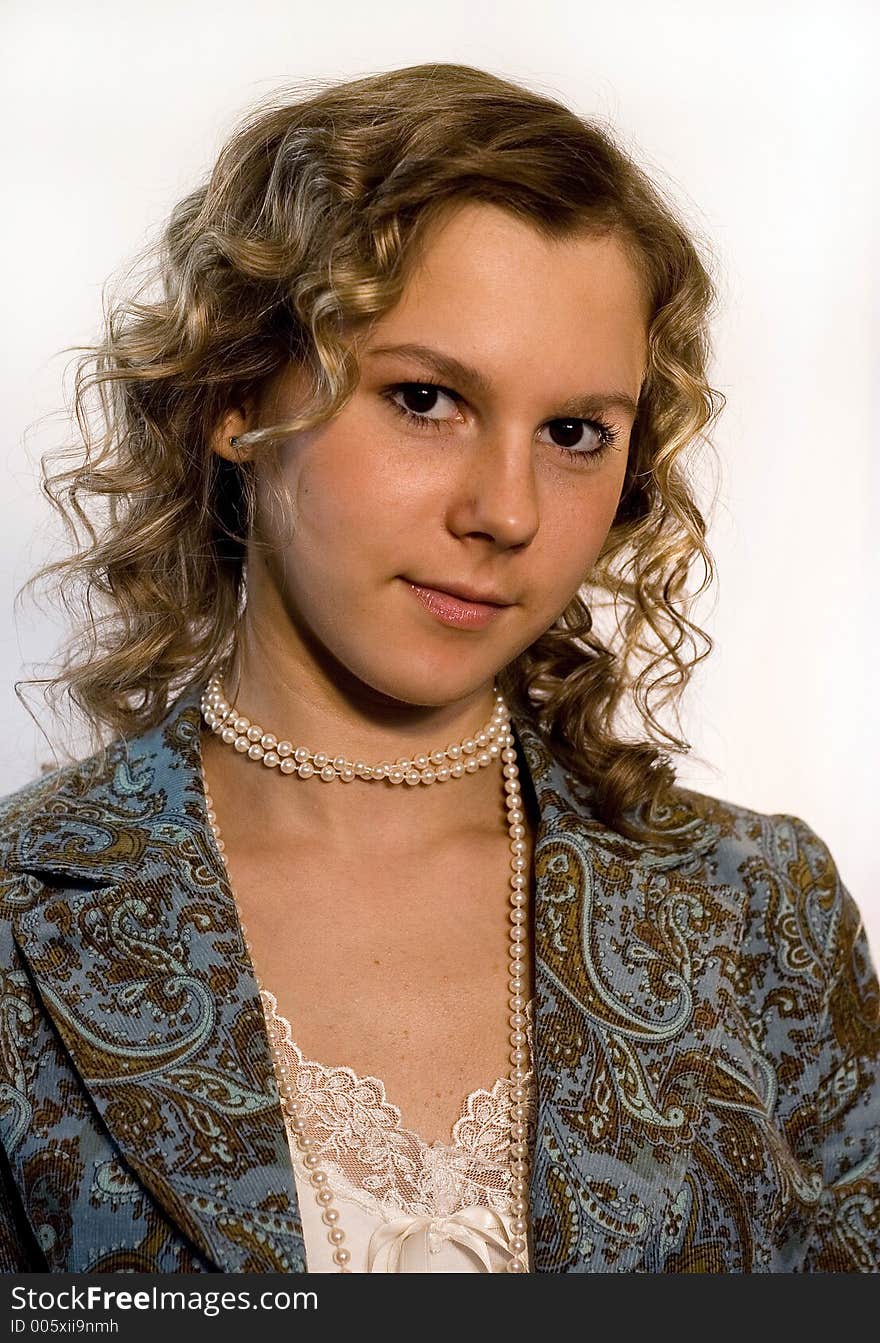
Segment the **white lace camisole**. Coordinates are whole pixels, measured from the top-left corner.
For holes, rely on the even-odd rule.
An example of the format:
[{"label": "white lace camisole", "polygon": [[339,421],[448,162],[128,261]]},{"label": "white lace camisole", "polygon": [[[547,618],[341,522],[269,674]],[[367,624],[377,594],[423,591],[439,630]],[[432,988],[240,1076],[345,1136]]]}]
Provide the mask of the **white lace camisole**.
[{"label": "white lace camisole", "polygon": [[[280,1087],[283,1076],[296,1094],[308,1098],[307,1130],[321,1159],[346,1238],[352,1272],[503,1272],[511,1256],[509,1151],[511,1114],[510,1078],[498,1078],[491,1090],[477,1089],[465,1098],[450,1144],[429,1143],[400,1124],[401,1111],[387,1099],[382,1080],[370,1076],[360,1077],[346,1066],[326,1066],[303,1057],[272,992],[259,989]],[[319,1205],[289,1124],[291,1116],[281,1091],[305,1243],[307,1272],[337,1272]],[[530,1147],[534,1135],[533,1002],[526,1006],[526,1032],[530,1063],[526,1079],[526,1123]]]}]

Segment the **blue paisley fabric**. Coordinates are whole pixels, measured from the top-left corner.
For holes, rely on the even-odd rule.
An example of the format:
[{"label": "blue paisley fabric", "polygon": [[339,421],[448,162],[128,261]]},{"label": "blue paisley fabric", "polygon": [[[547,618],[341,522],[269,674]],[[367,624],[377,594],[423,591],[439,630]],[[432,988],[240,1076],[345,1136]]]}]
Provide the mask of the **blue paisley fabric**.
[{"label": "blue paisley fabric", "polygon": [[[623,838],[603,825],[529,722],[513,719],[524,786],[532,786],[540,813],[534,853],[535,1070],[538,1092],[530,1200],[533,1272],[876,1272],[880,1266],[880,1024],[877,982],[857,910],[823,841],[798,817],[763,814],[684,789],[670,818],[690,839],[677,855]],[[5,1272],[298,1273],[307,1270],[295,1184],[258,989],[225,872],[212,843],[200,774],[200,685],[180,693],[161,723],[137,737],[116,739],[107,751],[33,781],[0,802],[0,1264]]]}]

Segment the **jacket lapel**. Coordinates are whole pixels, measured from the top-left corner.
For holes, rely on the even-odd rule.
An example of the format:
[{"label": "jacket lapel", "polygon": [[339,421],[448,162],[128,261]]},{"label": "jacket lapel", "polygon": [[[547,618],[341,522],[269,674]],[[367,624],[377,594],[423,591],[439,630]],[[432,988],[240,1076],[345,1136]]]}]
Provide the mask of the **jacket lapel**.
[{"label": "jacket lapel", "polygon": [[213,848],[199,771],[199,691],[192,688],[176,702],[165,721],[130,744],[112,743],[105,767],[76,771],[49,803],[49,812],[21,830],[12,867],[32,874],[30,898],[14,917],[15,936],[70,1057],[120,1152],[159,1205],[215,1269],[224,1272],[303,1272],[306,1263],[296,1191],[258,989],[222,863]]},{"label": "jacket lapel", "polygon": [[[200,772],[200,686],[180,694],[161,724],[128,743],[119,738],[100,766],[94,756],[68,773],[43,814],[21,827],[10,866],[31,876],[14,922],[15,935],[65,1047],[121,1153],[157,1202],[213,1266],[223,1272],[303,1272],[306,1266],[300,1215],[258,988],[225,872],[210,836]],[[538,1096],[535,1160],[531,1181],[534,1269],[545,1272],[626,1270],[670,1254],[687,1211],[683,1178],[713,1069],[721,1026],[716,1002],[728,947],[737,943],[742,914],[739,892],[705,881],[704,858],[718,835],[705,822],[693,826],[687,854],[668,857],[604,828],[528,720],[513,721],[540,815],[535,844],[535,1062]]]},{"label": "jacket lapel", "polygon": [[535,1046],[538,1095],[530,1203],[534,1230],[534,1267],[544,1272],[662,1271],[682,1247],[700,1182],[684,1181],[706,1099],[722,1093],[734,1104],[761,1106],[746,1079],[730,1079],[720,1059],[724,986],[744,928],[743,891],[708,879],[718,827],[683,810],[677,819],[688,842],[683,852],[666,854],[612,832],[595,817],[587,799],[527,722],[517,725],[541,816],[535,847]]}]

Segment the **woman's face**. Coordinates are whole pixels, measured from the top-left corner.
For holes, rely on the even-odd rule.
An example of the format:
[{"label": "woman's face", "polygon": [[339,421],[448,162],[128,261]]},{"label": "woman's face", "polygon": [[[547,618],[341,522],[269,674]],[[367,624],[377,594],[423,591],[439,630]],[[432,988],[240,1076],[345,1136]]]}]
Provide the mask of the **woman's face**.
[{"label": "woman's face", "polygon": [[[637,274],[616,239],[546,241],[530,226],[491,204],[465,203],[436,225],[398,305],[357,340],[362,376],[351,400],[331,422],[282,441],[281,460],[294,517],[278,519],[259,490],[258,526],[278,555],[249,575],[249,617],[259,625],[262,607],[277,640],[279,612],[284,612],[284,639],[297,659],[326,661],[326,653],[378,694],[411,704],[440,705],[483,691],[497,673],[550,627],[590,573],[612,523],[623,485],[630,434],[646,363],[646,302]],[[411,585],[491,596],[504,604],[478,625],[451,624],[418,598]],[[276,423],[297,414],[298,372],[292,368],[267,387],[255,417],[242,425]]]}]

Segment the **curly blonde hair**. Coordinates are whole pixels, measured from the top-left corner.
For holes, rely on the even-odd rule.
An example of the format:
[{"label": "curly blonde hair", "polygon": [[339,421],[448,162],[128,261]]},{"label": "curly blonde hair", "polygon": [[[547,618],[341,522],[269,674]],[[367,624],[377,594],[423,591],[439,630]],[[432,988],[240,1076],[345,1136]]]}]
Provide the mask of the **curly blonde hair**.
[{"label": "curly blonde hair", "polygon": [[[711,652],[712,639],[685,614],[714,578],[704,519],[681,460],[722,409],[725,397],[708,386],[709,317],[716,300],[709,253],[606,127],[584,119],[557,101],[480,69],[458,64],[423,64],[344,82],[308,82],[263,99],[233,130],[207,180],[175,205],[159,240],[140,256],[151,264],[133,293],[105,305],[101,339],[77,361],[74,404],[79,433],[72,467],[51,473],[43,456],[41,487],[70,530],[76,550],[40,569],[19,591],[52,577],[67,611],[85,615],[61,652],[59,675],[23,682],[65,691],[91,728],[93,750],[106,750],[105,734],[137,734],[161,720],[174,696],[230,657],[242,622],[258,460],[271,464],[279,437],[333,417],[355,389],[359,373],[349,337],[395,305],[428,227],[448,205],[467,199],[494,203],[528,221],[547,238],[613,234],[627,248],[649,296],[648,360],[619,508],[597,564],[558,621],[498,675],[512,710],[527,715],[569,772],[586,788],[599,818],[622,834],[663,840],[671,802],[682,797],[668,751],[686,752],[677,710],[694,666]],[[209,447],[210,434],[225,410],[256,391],[292,360],[309,372],[311,389],[297,420],[244,435],[256,450],[248,461],[230,462]],[[637,740],[626,739],[619,722],[629,704],[641,719]],[[614,618],[603,637],[594,620],[603,604]],[[671,705],[676,729],[664,728],[656,713]],[[689,591],[695,560],[703,563],[703,584]]]}]

